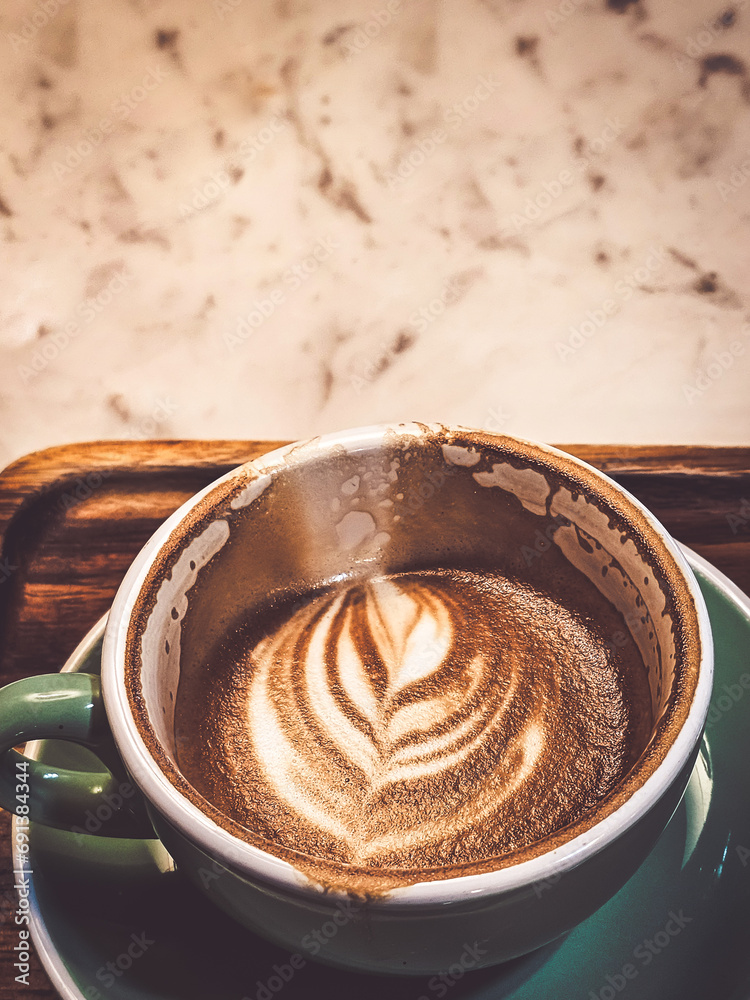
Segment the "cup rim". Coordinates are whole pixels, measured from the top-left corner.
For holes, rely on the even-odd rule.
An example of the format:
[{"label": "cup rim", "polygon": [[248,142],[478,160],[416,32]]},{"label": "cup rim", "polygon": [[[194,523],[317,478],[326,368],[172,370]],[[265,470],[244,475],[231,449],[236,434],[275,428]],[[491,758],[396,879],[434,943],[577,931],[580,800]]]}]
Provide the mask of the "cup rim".
[{"label": "cup rim", "polygon": [[297,894],[321,891],[319,886],[291,863],[237,837],[211,819],[175,787],[153,757],[134,722],[125,682],[125,653],[131,614],[153,561],[186,516],[216,488],[246,474],[248,467],[262,473],[294,460],[292,452],[301,450],[305,460],[338,444],[350,451],[363,450],[379,443],[388,432],[407,433],[477,433],[536,451],[573,465],[608,484],[640,514],[674,562],[693,604],[699,650],[697,679],[687,716],[661,761],[627,799],[579,835],[535,857],[490,871],[433,879],[390,889],[373,900],[373,904],[396,907],[450,903],[469,895],[480,899],[538,884],[578,866],[626,832],[659,801],[679,775],[699,739],[707,717],[713,677],[713,647],[708,612],[693,572],[679,547],[656,517],[634,496],[592,465],[553,446],[514,436],[458,426],[414,423],[372,425],[305,439],[275,449],[222,475],[184,503],[157,529],[133,561],[118,590],[107,621],[102,652],[102,682],[105,705],[112,732],[125,765],[151,805],[178,831],[212,857],[244,877],[269,883]]}]

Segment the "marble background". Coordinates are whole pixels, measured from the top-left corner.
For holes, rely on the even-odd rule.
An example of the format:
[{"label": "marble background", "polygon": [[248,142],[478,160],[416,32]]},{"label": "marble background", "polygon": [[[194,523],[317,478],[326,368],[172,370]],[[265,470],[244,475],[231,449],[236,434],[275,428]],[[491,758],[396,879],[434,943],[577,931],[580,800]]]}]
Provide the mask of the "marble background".
[{"label": "marble background", "polygon": [[33,448],[96,438],[198,437],[291,438],[385,420],[416,419],[464,423],[555,442],[747,443],[750,436],[750,0],[724,4],[701,0],[247,0],[4,0],[0,13],[0,364],[0,466]]}]

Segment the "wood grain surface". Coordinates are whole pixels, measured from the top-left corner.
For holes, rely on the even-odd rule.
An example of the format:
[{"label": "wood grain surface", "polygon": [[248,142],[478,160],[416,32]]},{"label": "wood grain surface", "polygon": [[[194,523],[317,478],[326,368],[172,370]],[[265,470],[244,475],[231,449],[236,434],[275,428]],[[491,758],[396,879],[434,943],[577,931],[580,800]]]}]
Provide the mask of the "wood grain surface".
[{"label": "wood grain surface", "polygon": [[[283,443],[267,441],[129,441],[66,446],[35,453],[16,462],[0,474],[0,683],[60,668],[77,643],[107,609],[130,562],[157,527],[179,505],[223,473]],[[750,448],[670,447],[560,445],[611,475],[655,513],[672,535],[706,557],[746,591],[750,592]],[[0,1000],[22,997],[47,1000],[57,996],[34,954],[30,987],[15,984],[13,948],[18,941],[10,850],[10,819],[5,812],[0,814]]]}]

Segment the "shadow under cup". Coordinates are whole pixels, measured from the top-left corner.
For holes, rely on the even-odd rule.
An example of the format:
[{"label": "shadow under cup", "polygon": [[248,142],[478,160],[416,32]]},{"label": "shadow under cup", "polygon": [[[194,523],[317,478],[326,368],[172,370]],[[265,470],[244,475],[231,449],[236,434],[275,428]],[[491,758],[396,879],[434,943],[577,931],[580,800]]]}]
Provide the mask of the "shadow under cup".
[{"label": "shadow under cup", "polygon": [[[691,769],[708,706],[706,621],[699,621],[695,583],[672,540],[637,502],[597,471],[553,449],[497,435],[425,425],[396,425],[316,439],[277,451],[229,474],[177,513],[141,579],[128,619],[124,679],[130,711],[142,745],[183,801],[182,811],[169,815],[150,794],[158,834],[195,882],[197,861],[211,859],[239,880],[231,889],[200,885],[221,905],[249,927],[295,949],[305,928],[324,918],[337,894],[348,890],[368,899],[367,933],[352,918],[321,959],[343,966],[429,973],[444,967],[446,941],[493,937],[486,966],[547,943],[598,908],[636,870],[678,804]],[[636,762],[592,812],[542,840],[490,862],[422,873],[416,884],[381,892],[377,874],[314,860],[271,845],[218,810],[194,789],[179,770],[175,741],[175,706],[180,696],[180,672],[198,670],[227,633],[274,597],[291,601],[334,582],[439,567],[499,574],[574,604],[584,578],[620,614],[648,672],[653,730]],[[209,834],[194,836],[185,802],[234,839],[237,850],[223,855]],[[555,882],[554,894],[535,891],[545,878]],[[271,854],[271,867],[255,863]],[[264,901],[251,900],[253,885]]]}]

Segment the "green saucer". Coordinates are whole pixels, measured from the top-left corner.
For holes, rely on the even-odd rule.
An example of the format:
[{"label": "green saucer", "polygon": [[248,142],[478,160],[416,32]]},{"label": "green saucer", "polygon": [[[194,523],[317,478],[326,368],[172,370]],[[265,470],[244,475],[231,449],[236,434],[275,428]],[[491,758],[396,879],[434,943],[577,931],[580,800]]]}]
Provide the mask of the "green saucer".
[{"label": "green saucer", "polygon": [[[708,605],[716,651],[715,685],[706,736],[685,797],[654,850],[627,885],[592,917],[554,945],[502,966],[470,974],[456,965],[441,977],[396,979],[340,972],[308,961],[301,970],[291,967],[287,953],[241,929],[204,899],[173,867],[167,853],[155,842],[77,836],[38,826],[31,826],[29,866],[32,870],[32,938],[43,965],[62,998],[77,1000],[268,1000],[283,992],[284,1000],[316,997],[391,1000],[460,1000],[616,1000],[745,1000],[750,994],[750,785],[747,769],[750,745],[750,600],[710,564],[686,551]],[[91,770],[99,765],[87,751],[72,744],[48,741],[34,745],[33,753],[49,765]],[[102,623],[80,645],[65,669],[98,672]]]}]

